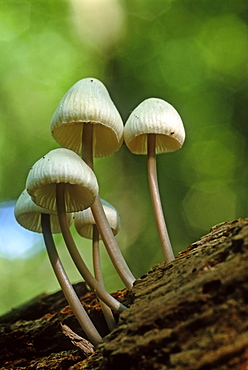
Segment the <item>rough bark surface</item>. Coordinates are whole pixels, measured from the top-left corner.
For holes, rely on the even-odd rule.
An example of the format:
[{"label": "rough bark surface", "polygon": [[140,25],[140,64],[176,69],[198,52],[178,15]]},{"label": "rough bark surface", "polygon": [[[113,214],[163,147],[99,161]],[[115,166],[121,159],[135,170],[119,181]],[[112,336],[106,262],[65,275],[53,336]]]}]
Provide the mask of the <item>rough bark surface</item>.
[{"label": "rough bark surface", "polygon": [[248,370],[248,219],[241,219],[214,226],[209,233],[180,253],[171,264],[162,263],[155,266],[145,275],[137,280],[131,292],[121,291],[114,294],[119,300],[131,308],[120,315],[117,328],[108,335],[100,307],[93,293],[88,291],[83,283],[76,286],[82,302],[104,338],[95,353],[87,358],[80,346],[80,337],[73,341],[70,336],[65,335],[61,323],[81,336],[85,337],[65,301],[61,292],[38,298],[0,318],[1,327],[0,338],[0,369],[64,369],[77,370],[81,369],[94,370],[150,369],[201,370]]}]

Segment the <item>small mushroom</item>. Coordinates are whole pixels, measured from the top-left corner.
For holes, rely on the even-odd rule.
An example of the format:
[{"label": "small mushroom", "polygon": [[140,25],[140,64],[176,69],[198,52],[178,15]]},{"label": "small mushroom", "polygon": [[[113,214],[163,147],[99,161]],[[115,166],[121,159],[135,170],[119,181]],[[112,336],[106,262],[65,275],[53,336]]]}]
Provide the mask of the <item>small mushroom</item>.
[{"label": "small mushroom", "polygon": [[98,193],[98,186],[96,178],[93,172],[81,158],[71,150],[60,148],[51,151],[35,163],[28,174],[26,185],[27,191],[37,205],[52,211],[57,211],[59,221],[62,234],[70,254],[77,268],[89,286],[96,291],[100,299],[101,299],[115,311],[120,312],[127,308],[107,293],[92,275],[83,260],[76,246],[67,223],[66,212],[74,212],[85,209],[91,205]]},{"label": "small mushroom", "polygon": [[[83,237],[88,239],[92,239],[93,237],[93,226],[97,224],[96,223],[91,210],[92,209],[88,208],[83,211],[77,212],[75,215],[75,219],[74,221],[77,232]],[[120,229],[120,216],[116,209],[109,203],[106,201],[102,199],[100,199],[111,229],[114,235],[117,235]],[[101,240],[101,235],[100,238]]]},{"label": "small mushroom", "polygon": [[73,212],[82,210],[89,207],[94,201],[98,193],[98,184],[94,173],[77,154],[70,150],[62,148],[58,148],[51,151],[40,159],[35,164],[30,170],[27,179],[26,185],[27,191],[37,205],[52,211],[57,211],[56,194],[58,184],[65,184],[65,190],[64,199],[66,212]]},{"label": "small mushroom", "polygon": [[[60,102],[51,120],[51,132],[53,136],[58,143],[79,153],[92,170],[94,169],[93,161],[93,157],[103,157],[108,156],[114,153],[121,147],[123,140],[123,123],[121,118],[104,85],[98,80],[94,78],[86,78],[77,82],[65,95]],[[128,289],[131,289],[135,279],[122,255],[106,218],[99,196],[98,195],[91,207],[93,215],[105,246],[114,266],[120,277]]]},{"label": "small mushroom", "polygon": [[119,113],[111,99],[107,90],[103,83],[94,78],[85,78],[80,80],[71,87],[60,102],[52,118],[50,127],[52,136],[60,145],[76,152],[81,156],[84,150],[82,142],[83,132],[85,128],[84,124],[88,124],[94,127],[93,139],[94,143],[94,157],[106,157],[118,151],[122,144],[123,140],[123,123]]},{"label": "small mushroom", "polygon": [[[42,233],[41,218],[41,214],[50,214],[50,222],[51,230],[53,234],[61,233],[60,225],[56,211],[50,211],[46,209],[35,204],[32,200],[26,189],[21,193],[18,199],[15,206],[14,213],[16,219],[19,224],[26,229],[33,231],[33,232]],[[66,214],[68,225],[72,224],[71,223],[73,218],[73,213],[68,213]]]},{"label": "small mushroom", "polygon": [[[87,238],[92,240],[93,262],[94,271],[96,279],[104,288],[100,259],[99,238],[100,240],[99,233],[94,217],[90,208],[87,209],[76,213],[74,222],[76,230],[82,237]],[[120,219],[119,214],[115,208],[105,200],[101,199],[102,205],[110,226],[113,233],[115,235],[119,232],[120,226]],[[102,302],[101,303],[102,308],[107,324],[111,332],[116,325],[113,315],[109,307]]]},{"label": "small mushroom", "polygon": [[[52,233],[59,233],[61,232],[57,215],[54,211],[49,211],[46,209],[36,205],[25,189],[17,201],[14,212],[17,222],[23,227],[31,231],[38,232],[42,232],[50,261],[55,274],[63,292],[71,308],[82,328],[92,343],[93,343],[96,347],[101,339],[101,337],[85,310],[80,301],[70,282],[59,257],[53,240]],[[67,221],[69,225],[72,220],[72,213],[67,213]]]},{"label": "small mushroom", "polygon": [[140,103],[131,113],[126,123],[124,130],[124,139],[126,144],[130,151],[136,154],[147,154],[148,158],[148,177],[151,197],[159,236],[163,254],[165,261],[169,262],[174,259],[174,256],[167,230],[160,198],[157,176],[156,161],[156,154],[169,152],[173,152],[181,147],[185,139],[185,130],[181,118],[175,109],[168,103],[161,99],[155,98],[149,98]]}]

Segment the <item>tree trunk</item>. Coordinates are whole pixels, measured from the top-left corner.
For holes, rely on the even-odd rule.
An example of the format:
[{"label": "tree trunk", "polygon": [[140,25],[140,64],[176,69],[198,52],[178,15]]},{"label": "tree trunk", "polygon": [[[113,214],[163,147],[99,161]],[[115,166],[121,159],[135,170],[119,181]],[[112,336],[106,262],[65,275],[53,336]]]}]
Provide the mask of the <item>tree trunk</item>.
[{"label": "tree trunk", "polygon": [[76,288],[81,300],[104,339],[94,353],[90,355],[91,349],[83,339],[84,335],[66,302],[61,292],[38,298],[0,318],[1,327],[0,340],[0,369],[65,369],[112,370],[133,369],[218,370],[248,370],[248,219],[240,219],[235,221],[223,223],[213,227],[209,233],[180,253],[174,261],[168,264],[161,263],[153,267],[148,273],[137,280],[131,293],[125,290],[117,292],[113,295],[131,308],[120,315],[117,328],[109,334],[96,298],[92,292],[88,292],[84,283],[77,284]]}]

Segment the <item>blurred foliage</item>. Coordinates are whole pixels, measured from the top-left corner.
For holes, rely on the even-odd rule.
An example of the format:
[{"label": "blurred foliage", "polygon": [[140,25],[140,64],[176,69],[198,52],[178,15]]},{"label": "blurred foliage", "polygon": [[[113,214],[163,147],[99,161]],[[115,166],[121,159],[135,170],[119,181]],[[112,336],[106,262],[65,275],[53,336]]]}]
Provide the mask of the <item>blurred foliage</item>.
[{"label": "blurred foliage", "polygon": [[[158,173],[162,199],[170,236],[176,253],[208,231],[212,225],[224,221],[247,216],[247,127],[248,3],[242,0],[231,1],[209,0],[146,0],[55,0],[51,1],[39,0],[2,0],[0,15],[0,76],[1,80],[0,99],[0,201],[4,202],[17,199],[25,186],[26,176],[31,165],[48,151],[59,146],[50,135],[49,123],[60,99],[75,82],[84,77],[95,77],[105,83],[125,122],[131,110],[143,100],[149,97],[159,97],[171,103],[179,112],[184,122],[187,136],[183,148],[177,152],[160,155],[158,159]],[[115,206],[121,214],[122,226],[118,241],[134,274],[138,277],[145,273],[153,264],[162,260],[150,202],[146,174],[146,157],[132,155],[124,145],[113,157],[96,160],[96,170],[100,186],[100,195]],[[1,300],[0,311],[3,312],[43,291],[51,291],[58,288],[44,249],[37,248],[38,253],[27,258],[0,259],[1,273]],[[103,251],[104,274],[108,291],[123,287]],[[61,239],[56,239],[70,278],[74,281],[80,280],[68,257]],[[14,235],[9,233],[9,242],[3,244],[0,233],[0,249],[8,248]],[[90,246],[86,253],[86,260],[90,263]]]}]

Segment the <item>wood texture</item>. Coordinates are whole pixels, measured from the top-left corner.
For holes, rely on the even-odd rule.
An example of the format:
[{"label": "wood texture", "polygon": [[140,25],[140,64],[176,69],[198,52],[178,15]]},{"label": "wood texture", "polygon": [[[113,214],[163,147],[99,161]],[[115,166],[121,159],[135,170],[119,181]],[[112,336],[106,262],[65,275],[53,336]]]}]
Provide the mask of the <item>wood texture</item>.
[{"label": "wood texture", "polygon": [[[63,334],[60,323],[65,324],[80,336],[84,336],[60,292],[40,299],[36,304],[43,305],[44,310],[24,309],[18,317],[18,309],[11,319],[11,315],[0,318],[1,325],[0,346],[1,350],[0,363],[1,369],[81,369],[95,370],[128,369],[135,370],[140,369],[215,370],[248,370],[248,219],[231,221],[213,227],[209,233],[180,253],[174,261],[169,264],[162,263],[155,266],[145,275],[136,281],[132,292],[121,291],[114,295],[131,308],[121,314],[117,328],[105,337],[94,354],[87,358],[81,350],[71,342],[70,338]],[[99,306],[93,293],[88,292],[83,284],[78,285],[82,301],[103,336],[108,332]],[[54,304],[55,295],[57,304]]]}]

